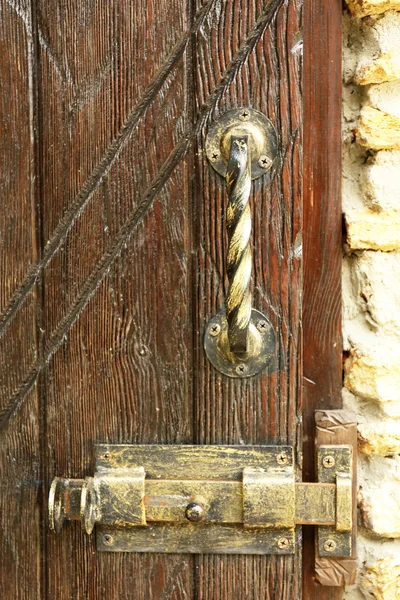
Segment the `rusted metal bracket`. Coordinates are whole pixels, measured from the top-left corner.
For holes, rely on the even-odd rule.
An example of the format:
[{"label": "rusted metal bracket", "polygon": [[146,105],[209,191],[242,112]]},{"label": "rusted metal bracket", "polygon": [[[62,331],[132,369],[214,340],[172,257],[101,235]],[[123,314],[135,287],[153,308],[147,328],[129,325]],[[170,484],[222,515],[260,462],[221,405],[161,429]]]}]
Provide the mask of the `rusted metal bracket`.
[{"label": "rusted metal bracket", "polygon": [[351,534],[353,527],[352,459],[353,447],[346,445],[326,445],[318,448],[318,467],[320,483],[299,483],[295,481],[293,448],[289,446],[196,446],[98,445],[96,449],[96,473],[84,480],[55,479],[51,487],[49,507],[51,529],[59,532],[65,520],[80,520],[85,531],[90,534],[97,523],[97,545],[99,550],[116,551],[263,554],[291,554],[295,552],[295,525],[306,524],[319,525],[319,556],[351,556]]}]

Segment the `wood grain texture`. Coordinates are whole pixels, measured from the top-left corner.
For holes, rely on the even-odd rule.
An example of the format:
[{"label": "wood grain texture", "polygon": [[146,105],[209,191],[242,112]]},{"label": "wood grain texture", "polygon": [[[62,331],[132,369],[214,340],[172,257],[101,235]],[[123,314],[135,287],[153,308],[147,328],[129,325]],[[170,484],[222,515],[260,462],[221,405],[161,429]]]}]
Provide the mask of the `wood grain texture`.
[{"label": "wood grain texture", "polygon": [[[303,367],[303,412],[304,444],[303,477],[305,481],[315,481],[314,441],[315,431],[313,413],[315,409],[341,408],[342,368],[341,305],[341,90],[342,1],[311,0],[304,3],[304,232],[303,236],[304,250],[303,343],[304,352]],[[323,587],[315,583],[314,544],[314,531],[304,527],[304,557],[303,600],[341,600],[344,591],[336,587]]]},{"label": "wood grain texture", "polygon": [[[302,2],[298,0],[207,0],[138,1],[2,0],[0,43],[14,50],[1,53],[3,153],[7,173],[3,197],[14,203],[2,205],[1,289],[0,348],[3,358],[0,423],[4,452],[1,465],[7,479],[1,567],[11,571],[2,595],[26,600],[58,598],[184,600],[287,600],[301,596],[301,557],[134,555],[96,553],[94,540],[83,535],[77,523],[69,524],[58,538],[47,533],[43,501],[54,474],[82,478],[93,470],[93,445],[97,442],[123,443],[288,444],[301,448],[301,420],[306,426],[305,479],[312,479],[312,425],[314,408],[340,405],[341,368],[340,329],[340,2],[305,2],[305,246],[304,378],[301,367],[301,282]],[[253,230],[254,306],[270,318],[279,337],[278,369],[273,375],[235,382],[222,377],[207,363],[202,346],[205,323],[222,306],[227,288],[224,267],[227,243],[224,214],[227,199],[224,181],[209,167],[203,151],[208,122],[226,110],[247,104],[265,113],[276,126],[280,139],[281,165],[271,186],[257,180],[252,191]],[[304,598],[340,599],[339,591],[315,585],[309,544],[306,548]]]},{"label": "wood grain texture", "polygon": [[[2,311],[10,296],[23,280],[28,264],[37,260],[39,249],[37,233],[37,196],[34,130],[36,97],[33,83],[36,60],[32,28],[31,6],[29,1],[12,4],[4,0],[0,2],[0,248],[0,306]],[[41,481],[39,417],[41,408],[36,387],[27,395],[25,406],[11,422],[8,431],[1,437],[0,460],[0,597],[16,600],[41,598],[40,558],[41,554],[40,523],[40,497]],[[20,378],[37,356],[39,343],[37,313],[40,306],[40,293],[36,285],[27,297],[20,311],[19,319],[11,324],[7,338],[0,339],[0,414],[6,409],[8,397],[14,392]]]},{"label": "wood grain texture", "polygon": [[[189,162],[176,166],[163,189],[154,195],[152,205],[143,208],[143,199],[159,180],[162,169],[191,119],[190,55],[181,42],[192,21],[186,2],[175,0],[169,3],[116,1],[112,2],[38,2],[38,26],[46,42],[41,48],[42,75],[41,88],[43,211],[47,216],[44,226],[44,240],[52,238],[60,220],[79,204],[83,205],[51,261],[43,270],[46,332],[45,351],[53,354],[46,371],[46,486],[57,472],[80,478],[91,472],[95,441],[177,443],[191,440],[190,370],[192,337],[189,306],[190,286],[191,192],[188,177]],[[103,554],[95,551],[95,537],[87,538],[77,522],[57,537],[49,533],[46,572],[46,598],[179,599],[192,597],[192,565],[188,556]],[[176,46],[180,48],[153,96],[148,92]],[[139,210],[134,237],[126,237],[126,222]],[[153,98],[138,112],[143,96]],[[116,239],[124,240],[118,252],[114,252]]]},{"label": "wood grain texture", "polygon": [[[301,234],[301,142],[300,56],[291,51],[301,36],[300,2],[264,2],[242,0],[225,2],[196,39],[196,103],[199,108],[208,101],[216,85],[226,82],[222,95],[213,112],[213,117],[231,108],[248,105],[260,110],[270,118],[277,129],[280,141],[281,165],[271,187],[258,180],[254,183],[250,202],[253,215],[253,287],[254,307],[265,313],[275,327],[279,344],[279,369],[271,376],[264,375],[240,381],[228,379],[218,374],[209,364],[202,350],[202,338],[207,320],[222,307],[227,288],[224,263],[227,252],[227,244],[224,215],[227,201],[225,184],[222,178],[215,174],[205,158],[203,136],[198,137],[197,190],[198,248],[197,284],[194,315],[196,320],[195,413],[194,433],[196,442],[208,444],[284,443],[297,444],[300,370],[299,366],[300,334],[300,260],[296,250]],[[196,586],[199,600],[290,598],[298,597],[301,582],[299,557],[256,556],[201,556],[196,559]],[[247,48],[248,54],[237,69],[233,81],[225,75],[236,53]],[[251,47],[249,40],[256,41]]]}]

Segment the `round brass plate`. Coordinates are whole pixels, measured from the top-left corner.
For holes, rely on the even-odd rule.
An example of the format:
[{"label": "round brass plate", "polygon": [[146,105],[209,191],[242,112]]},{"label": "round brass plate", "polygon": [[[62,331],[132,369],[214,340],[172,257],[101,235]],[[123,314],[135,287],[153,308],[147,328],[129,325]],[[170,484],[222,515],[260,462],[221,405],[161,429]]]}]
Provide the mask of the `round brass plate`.
[{"label": "round brass plate", "polygon": [[57,477],[52,482],[49,494],[49,524],[51,530],[57,533],[61,531],[65,519],[65,515],[63,503],[63,494],[65,489],[68,485],[68,479]]},{"label": "round brass plate", "polygon": [[82,528],[86,533],[91,534],[97,521],[97,511],[98,499],[96,490],[94,486],[94,481],[93,477],[86,477],[82,487],[81,498],[81,505],[80,509],[81,517],[81,524]]},{"label": "round brass plate", "polygon": [[230,150],[231,135],[242,135],[246,134],[250,136],[251,166],[251,176],[253,180],[266,174],[270,175],[278,154],[278,141],[275,129],[270,120],[259,111],[249,108],[241,108],[229,111],[211,124],[206,140],[206,154],[213,168],[221,175],[225,177]]},{"label": "round brass plate", "polygon": [[261,312],[253,309],[249,329],[249,349],[245,358],[240,358],[230,352],[228,336],[228,325],[225,310],[210,319],[207,325],[204,341],[204,347],[208,358],[214,367],[223,374],[233,378],[241,378],[254,376],[266,367],[271,361],[275,353],[275,334],[271,324]]}]

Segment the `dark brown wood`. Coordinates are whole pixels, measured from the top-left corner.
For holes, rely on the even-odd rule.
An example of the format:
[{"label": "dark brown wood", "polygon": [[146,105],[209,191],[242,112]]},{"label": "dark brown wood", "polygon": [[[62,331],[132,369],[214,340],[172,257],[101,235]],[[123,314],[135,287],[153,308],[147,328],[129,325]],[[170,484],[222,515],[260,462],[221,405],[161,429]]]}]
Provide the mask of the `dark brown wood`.
[{"label": "dark brown wood", "polygon": [[[39,259],[39,246],[37,234],[36,174],[34,131],[35,127],[34,46],[30,32],[32,22],[29,10],[19,13],[6,0],[0,1],[0,257],[0,311],[4,310],[10,297],[23,281],[28,265]],[[15,600],[42,598],[40,559],[40,498],[41,480],[40,457],[40,404],[36,387],[26,397],[24,405],[12,420],[7,431],[3,431],[0,440],[0,597]],[[8,399],[38,353],[40,335],[37,317],[40,300],[38,288],[34,287],[27,296],[17,319],[10,324],[7,335],[0,339],[0,415],[6,410]]]},{"label": "dark brown wood", "polygon": [[[189,173],[190,160],[178,163],[161,191],[146,206],[142,205],[153,185],[156,189],[163,167],[191,122],[190,49],[181,44],[192,23],[187,1],[157,2],[64,2],[55,10],[53,1],[43,0],[38,3],[38,27],[45,41],[41,48],[41,99],[43,191],[44,239],[50,239],[60,219],[74,209],[75,198],[88,197],[85,205],[44,274],[46,339],[47,348],[59,343],[52,332],[66,332],[46,371],[46,483],[57,473],[81,478],[92,471],[94,442],[183,443],[193,439],[190,395],[192,327],[190,314],[191,192]],[[189,556],[104,554],[96,552],[95,537],[87,538],[76,524],[57,537],[48,533],[47,598],[185,598],[192,598],[192,561]],[[126,241],[108,269],[103,257],[113,256],[116,241],[124,234],[127,220],[132,223],[137,220],[136,232]],[[86,308],[74,304],[80,296],[86,297],[95,294]],[[157,89],[155,80],[160,69],[165,69],[165,82]],[[165,65],[172,53],[174,65],[166,71]],[[144,111],[137,108],[145,96]]]},{"label": "dark brown wood", "polygon": [[[209,317],[223,307],[223,299],[227,289],[224,273],[226,242],[224,213],[227,201],[224,180],[213,172],[204,155],[204,136],[198,137],[197,194],[199,232],[198,237],[198,279],[194,311],[197,358],[195,370],[195,441],[200,444],[273,443],[297,444],[300,377],[300,277],[301,261],[296,250],[301,234],[301,141],[300,54],[293,50],[301,35],[301,1],[258,3],[241,0],[225,2],[219,18],[215,18],[197,35],[196,96],[198,105],[217,104],[211,116],[219,114],[228,109],[248,105],[260,110],[270,118],[278,130],[282,163],[271,186],[259,180],[254,183],[251,201],[253,215],[254,307],[267,315],[276,330],[279,347],[278,369],[271,377],[265,374],[242,381],[228,379],[218,374],[209,364],[202,349],[202,337]],[[196,584],[199,600],[297,598],[301,587],[301,560],[297,557],[260,556],[200,556],[196,558]],[[213,96],[216,84],[225,82],[216,104]],[[236,56],[243,56],[232,74],[232,63]],[[261,12],[262,20],[255,24]],[[254,48],[249,44],[254,39]]]},{"label": "dark brown wood", "polygon": [[[0,596],[14,600],[120,599],[157,600],[293,600],[301,595],[301,557],[151,555],[96,553],[95,541],[82,533],[78,522],[68,523],[58,537],[48,531],[45,500],[54,475],[81,479],[94,471],[94,443],[290,444],[301,450],[301,415],[306,428],[305,475],[311,477],[311,425],[314,407],[328,408],[340,403],[340,205],[339,200],[340,170],[340,2],[304,2],[306,14],[305,209],[305,378],[301,364],[302,66],[302,0],[192,0],[100,0],[94,1],[0,0],[0,65],[2,193],[0,208],[0,346],[2,367],[0,417],[2,493],[0,555]],[[226,288],[225,184],[206,161],[203,141],[209,122],[225,110],[243,105],[251,106],[267,114],[278,130],[282,160],[272,184],[255,181],[251,199],[253,215],[254,306],[268,316],[276,329],[279,346],[276,372],[241,381],[221,377],[208,363],[202,347],[206,321],[222,306]],[[336,592],[314,591],[307,560],[304,598],[339,598]],[[302,410],[301,389],[306,391]]]},{"label": "dark brown wood", "polygon": [[[304,121],[304,227],[303,231],[304,253],[303,336],[303,402],[304,452],[303,477],[305,481],[315,480],[314,445],[315,428],[313,414],[315,409],[341,408],[342,366],[341,302],[341,86],[342,0],[311,0],[304,3]],[[304,528],[304,559],[303,600],[340,600],[344,594],[342,588],[324,587],[315,583],[314,544],[313,529]]]}]

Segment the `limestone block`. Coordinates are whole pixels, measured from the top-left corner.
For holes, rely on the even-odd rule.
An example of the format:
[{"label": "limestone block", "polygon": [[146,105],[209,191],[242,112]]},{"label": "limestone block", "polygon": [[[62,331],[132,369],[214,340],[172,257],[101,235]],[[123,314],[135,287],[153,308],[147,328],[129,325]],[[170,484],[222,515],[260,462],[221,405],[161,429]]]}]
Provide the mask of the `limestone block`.
[{"label": "limestone block", "polygon": [[347,242],[351,250],[366,249],[389,251],[400,248],[400,210],[395,210],[383,211],[379,213],[366,209],[358,211],[350,211],[345,214],[345,218],[347,231]]},{"label": "limestone block", "polygon": [[400,420],[381,419],[374,422],[362,423],[358,424],[358,447],[360,451],[367,455],[374,455],[387,456],[393,454],[400,454]]},{"label": "limestone block", "polygon": [[394,117],[400,119],[400,105],[399,101],[400,93],[400,81],[390,81],[392,82],[387,82],[377,85],[372,85],[367,88],[366,95],[366,104],[373,108],[377,109]]},{"label": "limestone block", "polygon": [[350,269],[353,295],[369,326],[373,329],[388,335],[400,336],[400,251],[387,253],[379,251],[371,252],[366,251],[354,256],[350,259]]},{"label": "limestone block", "polygon": [[400,556],[393,556],[379,559],[365,570],[361,587],[364,597],[377,600],[399,600],[400,596]]},{"label": "limestone block", "polygon": [[349,600],[399,600],[400,584],[400,539],[385,540],[376,539],[359,534],[357,543],[358,547],[358,578],[357,585],[346,589],[344,599]]},{"label": "limestone block", "polygon": [[358,66],[354,79],[355,82],[360,85],[376,84],[389,81],[393,81],[400,78],[400,48],[396,48],[388,52],[379,54],[378,57],[364,64]]},{"label": "limestone block", "polygon": [[359,347],[355,347],[350,351],[350,355],[345,363],[345,386],[355,394],[364,398],[375,400],[383,403],[388,402],[400,402],[400,343],[386,341],[383,343],[379,344],[378,339],[376,344],[369,348]]},{"label": "limestone block", "polygon": [[360,118],[360,123],[356,135],[358,143],[363,146],[373,150],[379,150],[383,149],[390,150],[396,150],[400,149],[400,117],[388,113],[370,106],[364,106],[361,111]]},{"label": "limestone block", "polygon": [[[372,456],[388,456],[400,454],[400,419],[393,418],[393,416],[388,417],[382,409],[387,407],[390,403],[386,403],[382,405],[372,401],[362,400],[350,392],[347,388],[342,388],[343,408],[356,412],[358,424],[358,449],[363,455]],[[400,410],[400,403],[392,403],[397,405]]]},{"label": "limestone block", "polygon": [[351,65],[356,65],[352,68],[354,82],[359,85],[374,84],[400,79],[400,13],[389,11],[381,17],[366,19],[360,22],[356,19],[350,19],[349,25],[345,28],[346,42],[344,56],[346,62],[344,72],[345,78],[349,67],[351,72]]},{"label": "limestone block", "polygon": [[381,14],[389,10],[396,10],[400,11],[400,0],[346,0],[349,8],[352,15],[361,18],[370,15],[374,15]]},{"label": "limestone block", "polygon": [[400,151],[379,151],[367,161],[362,170],[361,185],[366,200],[371,209],[378,211],[387,211],[396,210],[400,211],[400,184]]},{"label": "limestone block", "polygon": [[360,461],[359,477],[360,485],[358,501],[362,525],[377,537],[400,538],[400,458],[385,458],[375,457],[371,460]]},{"label": "limestone block", "polygon": [[398,402],[386,402],[381,405],[382,412],[383,412],[385,416],[392,418],[400,418],[400,403]]},{"label": "limestone block", "polygon": [[383,483],[378,481],[376,486],[367,491],[362,490],[359,495],[359,505],[361,516],[362,525],[379,537],[400,538],[400,482],[385,482]]}]

